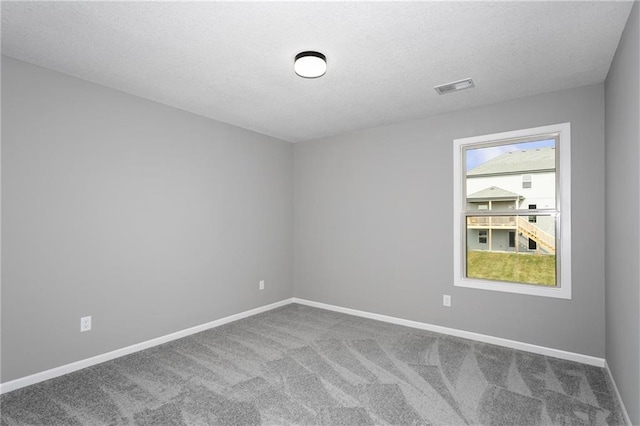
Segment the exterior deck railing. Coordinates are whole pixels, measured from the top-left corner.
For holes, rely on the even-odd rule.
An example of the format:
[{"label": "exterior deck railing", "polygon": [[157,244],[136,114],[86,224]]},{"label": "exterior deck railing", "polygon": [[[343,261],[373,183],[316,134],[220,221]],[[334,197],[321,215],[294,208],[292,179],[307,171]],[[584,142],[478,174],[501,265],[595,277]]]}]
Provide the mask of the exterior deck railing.
[{"label": "exterior deck railing", "polygon": [[518,234],[525,236],[535,241],[549,253],[554,254],[556,249],[555,246],[555,237],[539,228],[528,221],[528,216],[467,216],[467,226],[473,228],[500,229],[517,229]]},{"label": "exterior deck railing", "polygon": [[470,226],[501,227],[511,227],[515,228],[517,225],[516,216],[467,216],[467,224]]}]

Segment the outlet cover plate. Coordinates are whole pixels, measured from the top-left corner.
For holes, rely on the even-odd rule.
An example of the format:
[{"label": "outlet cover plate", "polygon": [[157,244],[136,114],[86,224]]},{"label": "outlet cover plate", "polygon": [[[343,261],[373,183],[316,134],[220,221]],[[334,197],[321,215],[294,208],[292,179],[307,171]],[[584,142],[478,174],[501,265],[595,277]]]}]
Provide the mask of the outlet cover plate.
[{"label": "outlet cover plate", "polygon": [[443,295],[443,306],[448,307],[452,306],[451,305],[451,296],[449,295]]},{"label": "outlet cover plate", "polygon": [[81,332],[90,331],[91,329],[91,316],[86,316],[88,317],[82,317],[81,320],[80,330]]}]

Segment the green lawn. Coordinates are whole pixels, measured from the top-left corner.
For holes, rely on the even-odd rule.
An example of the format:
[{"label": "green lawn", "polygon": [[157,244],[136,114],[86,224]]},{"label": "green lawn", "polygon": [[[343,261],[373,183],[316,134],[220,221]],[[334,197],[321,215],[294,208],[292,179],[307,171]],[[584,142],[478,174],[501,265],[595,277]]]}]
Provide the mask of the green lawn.
[{"label": "green lawn", "polygon": [[467,276],[470,278],[478,278],[494,280],[535,284],[549,286],[556,286],[555,274],[556,275],[555,255],[544,255],[508,253],[481,251],[471,251],[467,253]]}]

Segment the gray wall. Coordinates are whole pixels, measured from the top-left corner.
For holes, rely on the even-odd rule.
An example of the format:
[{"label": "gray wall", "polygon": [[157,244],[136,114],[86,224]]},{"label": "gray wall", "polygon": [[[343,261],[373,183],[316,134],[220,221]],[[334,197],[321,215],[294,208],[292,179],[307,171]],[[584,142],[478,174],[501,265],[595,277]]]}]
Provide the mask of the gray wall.
[{"label": "gray wall", "polygon": [[633,423],[640,424],[640,231],[638,224],[640,220],[640,110],[639,106],[640,88],[640,5],[637,1],[633,8],[606,81],[606,228],[606,358]]},{"label": "gray wall", "polygon": [[[506,338],[598,357],[605,356],[604,311],[604,84],[598,84],[374,129],[294,145],[294,293],[296,297]],[[452,139],[570,121],[572,126],[573,231],[573,298],[566,300],[453,287]],[[452,294],[452,308],[442,307],[442,294]],[[463,91],[450,96],[465,96]]]},{"label": "gray wall", "polygon": [[[2,383],[17,378],[130,345],[290,297],[292,293],[292,148],[291,144],[145,100],[64,75],[2,57]],[[79,333],[80,316],[93,316],[93,332]],[[258,291],[258,280],[266,279],[266,291]]]}]

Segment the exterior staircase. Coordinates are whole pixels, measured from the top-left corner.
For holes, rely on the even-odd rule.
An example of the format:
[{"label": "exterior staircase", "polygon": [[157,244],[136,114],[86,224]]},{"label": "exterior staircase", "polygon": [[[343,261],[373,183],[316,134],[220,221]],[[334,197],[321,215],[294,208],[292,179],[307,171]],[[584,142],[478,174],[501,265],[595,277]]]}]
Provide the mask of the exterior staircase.
[{"label": "exterior staircase", "polygon": [[536,226],[529,222],[527,216],[518,216],[517,221],[518,219],[517,225],[518,233],[536,242],[538,246],[542,248],[550,254],[555,254],[556,250],[555,245],[555,237],[549,233],[545,232]]}]

